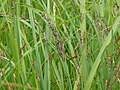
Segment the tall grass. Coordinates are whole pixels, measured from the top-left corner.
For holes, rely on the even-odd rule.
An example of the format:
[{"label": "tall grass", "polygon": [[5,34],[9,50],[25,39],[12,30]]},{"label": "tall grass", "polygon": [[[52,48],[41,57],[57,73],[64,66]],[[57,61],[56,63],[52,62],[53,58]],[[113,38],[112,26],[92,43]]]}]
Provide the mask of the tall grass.
[{"label": "tall grass", "polygon": [[120,0],[58,0],[0,0],[0,90],[13,90],[11,89],[20,90],[119,90],[120,88],[120,26]]}]

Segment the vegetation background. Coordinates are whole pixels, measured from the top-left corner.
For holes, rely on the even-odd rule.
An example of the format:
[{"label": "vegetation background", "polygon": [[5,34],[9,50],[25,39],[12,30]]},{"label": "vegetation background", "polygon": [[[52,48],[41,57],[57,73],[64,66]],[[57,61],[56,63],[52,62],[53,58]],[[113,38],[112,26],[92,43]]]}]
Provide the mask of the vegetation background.
[{"label": "vegetation background", "polygon": [[120,90],[120,0],[0,0],[0,90]]}]

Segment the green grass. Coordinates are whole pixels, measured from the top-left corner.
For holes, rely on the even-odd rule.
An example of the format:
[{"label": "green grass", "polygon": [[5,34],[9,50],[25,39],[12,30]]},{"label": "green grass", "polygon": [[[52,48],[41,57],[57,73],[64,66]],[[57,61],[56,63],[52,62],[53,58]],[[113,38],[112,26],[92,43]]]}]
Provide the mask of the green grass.
[{"label": "green grass", "polygon": [[0,0],[0,90],[120,90],[120,0]]}]

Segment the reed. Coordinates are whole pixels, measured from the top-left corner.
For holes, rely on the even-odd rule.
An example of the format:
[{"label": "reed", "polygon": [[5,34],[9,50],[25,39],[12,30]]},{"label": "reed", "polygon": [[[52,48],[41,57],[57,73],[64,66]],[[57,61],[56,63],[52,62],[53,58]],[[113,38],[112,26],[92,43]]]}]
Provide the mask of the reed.
[{"label": "reed", "polygon": [[20,90],[80,90],[120,90],[120,29],[120,7],[120,0],[0,0],[0,90],[13,90],[11,89]]}]

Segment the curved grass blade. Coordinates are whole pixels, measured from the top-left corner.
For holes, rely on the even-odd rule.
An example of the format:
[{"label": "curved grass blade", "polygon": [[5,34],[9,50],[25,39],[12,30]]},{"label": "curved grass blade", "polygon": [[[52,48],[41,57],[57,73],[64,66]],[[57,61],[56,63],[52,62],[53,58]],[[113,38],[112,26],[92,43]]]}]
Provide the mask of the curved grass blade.
[{"label": "curved grass blade", "polygon": [[[88,80],[86,82],[84,90],[90,90],[92,83],[93,80],[96,73],[98,67],[101,61],[101,57],[105,49],[109,44],[112,38],[112,32],[113,32],[113,36],[117,30],[118,25],[120,20],[120,15],[115,22],[113,26],[111,32],[110,30],[109,34],[105,40],[100,50],[100,52],[99,52],[97,57],[96,58],[95,63],[94,63],[89,75]],[[113,30],[114,31],[112,31],[112,30]]]}]

